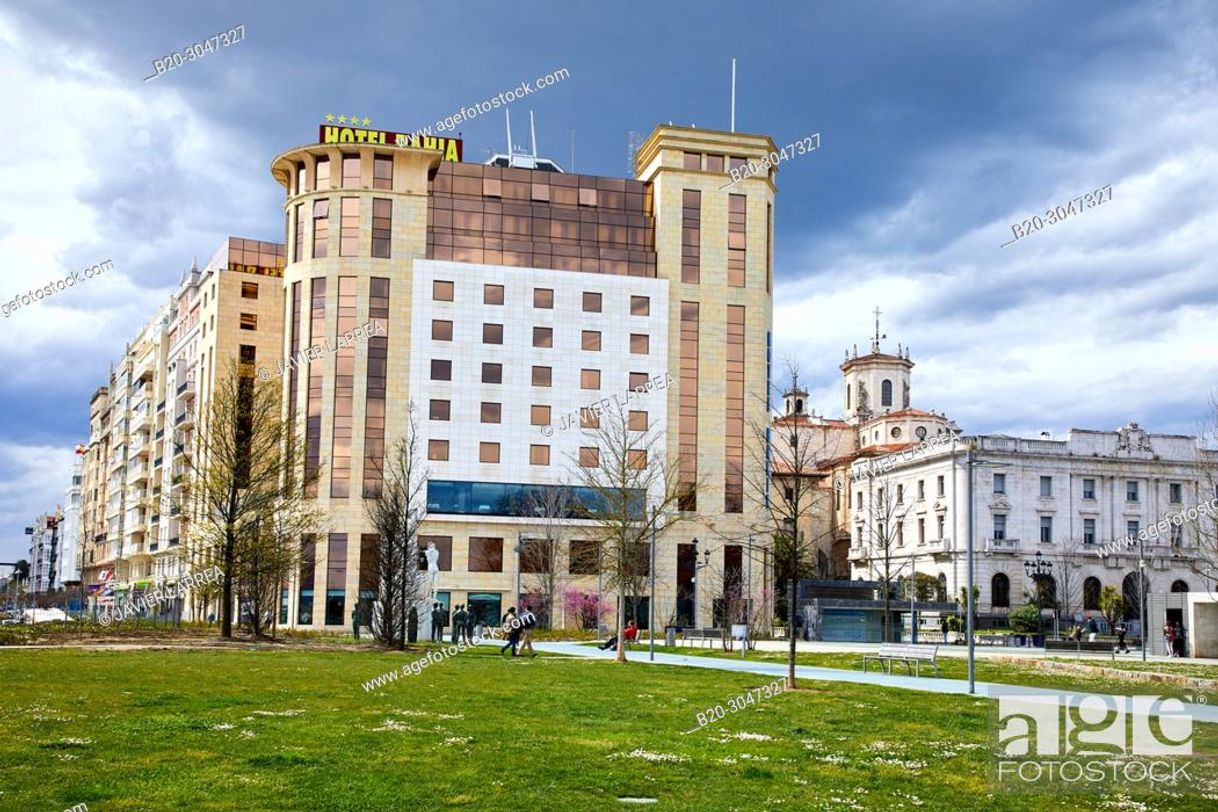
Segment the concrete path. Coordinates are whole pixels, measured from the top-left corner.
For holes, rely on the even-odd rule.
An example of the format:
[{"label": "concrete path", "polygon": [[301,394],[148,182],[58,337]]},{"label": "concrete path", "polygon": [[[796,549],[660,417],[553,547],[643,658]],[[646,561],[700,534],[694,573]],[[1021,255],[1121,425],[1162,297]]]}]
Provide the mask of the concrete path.
[{"label": "concrete path", "polygon": [[[915,677],[871,671],[867,672],[796,665],[796,678],[832,682],[845,682],[936,693],[968,695],[967,680],[949,679],[934,677]],[[786,664],[751,661],[737,658],[676,655],[657,652],[652,664],[646,646],[627,651],[627,659],[633,663],[699,668],[785,678],[787,671]],[[1048,696],[1069,696],[1079,692],[976,681],[976,696],[990,698],[1005,694]],[[612,651],[601,651],[598,647],[566,642],[535,642],[536,649],[549,653],[612,661],[617,654]],[[1214,705],[1185,703],[1185,709],[1196,720],[1218,723],[1218,697],[1213,697]]]}]

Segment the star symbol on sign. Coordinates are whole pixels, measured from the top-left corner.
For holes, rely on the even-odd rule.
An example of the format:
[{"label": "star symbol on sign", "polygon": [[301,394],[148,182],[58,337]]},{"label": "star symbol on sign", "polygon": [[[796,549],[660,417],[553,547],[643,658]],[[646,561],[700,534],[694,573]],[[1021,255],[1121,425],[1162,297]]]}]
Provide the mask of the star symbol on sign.
[{"label": "star symbol on sign", "polygon": [[362,120],[362,124],[365,126],[369,126],[372,123],[370,118],[366,117],[365,116]]},{"label": "star symbol on sign", "polygon": [[326,122],[329,123],[333,122],[335,118],[336,117],[332,114],[327,113],[325,117]]},{"label": "star symbol on sign", "polygon": [[341,124],[346,123],[346,116],[342,115],[338,115],[338,122]]},{"label": "star symbol on sign", "polygon": [[350,116],[349,118],[350,122],[353,126],[358,124],[360,119],[356,116]]}]

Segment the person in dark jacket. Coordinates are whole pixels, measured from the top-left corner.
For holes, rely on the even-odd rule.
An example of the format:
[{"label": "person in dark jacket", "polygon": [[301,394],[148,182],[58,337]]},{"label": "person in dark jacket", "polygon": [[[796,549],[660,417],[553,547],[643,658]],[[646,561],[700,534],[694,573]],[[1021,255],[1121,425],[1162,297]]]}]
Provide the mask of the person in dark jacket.
[{"label": "person in dark jacket", "polygon": [[451,642],[454,644],[458,643],[463,632],[465,626],[467,615],[464,609],[464,605],[457,605],[456,610],[453,616],[453,621]]},{"label": "person in dark jacket", "polygon": [[508,634],[508,641],[501,649],[501,655],[510,647],[512,656],[517,657],[517,646],[519,642],[521,625],[517,618],[515,607],[510,607],[507,613],[503,616],[502,625],[504,632]]},{"label": "person in dark jacket", "polygon": [[466,643],[473,644],[475,626],[478,622],[476,614],[470,606],[467,610],[463,632]]},{"label": "person in dark jacket", "polygon": [[432,642],[442,643],[445,618],[445,612],[439,602],[434,602],[431,614],[431,638]]},{"label": "person in dark jacket", "polygon": [[1117,622],[1117,625],[1113,628],[1118,637],[1117,648],[1121,653],[1130,653],[1125,639],[1127,632],[1127,628],[1123,620]]}]

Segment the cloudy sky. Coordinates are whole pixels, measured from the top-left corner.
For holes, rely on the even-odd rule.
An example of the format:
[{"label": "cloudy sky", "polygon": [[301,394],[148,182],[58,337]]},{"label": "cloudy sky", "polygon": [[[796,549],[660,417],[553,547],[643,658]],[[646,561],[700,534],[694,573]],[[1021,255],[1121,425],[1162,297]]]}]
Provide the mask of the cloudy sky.
[{"label": "cloudy sky", "polygon": [[[880,306],[887,335],[914,348],[914,405],[948,412],[966,432],[1055,433],[1077,427],[1112,429],[1134,419],[1153,431],[1193,433],[1218,382],[1218,273],[1203,258],[1218,256],[1218,87],[1215,69],[1218,10],[1203,2],[803,2],[740,4],[724,2],[383,3],[374,7],[299,0],[286,4],[8,1],[0,5],[0,139],[0,301],[109,258],[115,270],[0,320],[0,560],[27,552],[23,527],[63,498],[75,443],[87,440],[88,399],[137,328],[162,303],[195,255],[204,263],[226,235],[282,241],[281,190],[267,171],[272,155],[311,140],[326,113],[366,116],[383,129],[412,130],[562,67],[571,77],[513,106],[519,123],[535,111],[540,150],[567,164],[574,127],[578,172],[618,176],[625,174],[627,134],[668,122],[726,129],[731,57],[739,59],[737,129],[771,135],[784,144],[819,131],[822,149],[781,166],[776,211],[776,355],[798,358],[818,411],[837,415],[841,406],[838,366],[848,345],[869,341],[872,308]],[[1108,184],[1113,199],[1004,248],[1013,224]],[[148,82],[153,60],[240,23],[247,38]],[[504,148],[503,118],[487,115],[461,125],[467,161]]]}]

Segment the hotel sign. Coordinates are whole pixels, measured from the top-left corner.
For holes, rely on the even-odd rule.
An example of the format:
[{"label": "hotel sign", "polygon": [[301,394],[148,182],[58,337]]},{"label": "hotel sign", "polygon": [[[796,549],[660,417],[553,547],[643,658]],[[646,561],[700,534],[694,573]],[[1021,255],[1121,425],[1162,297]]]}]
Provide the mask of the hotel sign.
[{"label": "hotel sign", "polygon": [[446,161],[462,161],[463,143],[461,139],[440,137],[423,134],[401,133],[389,131],[328,125],[319,126],[319,144],[337,144],[356,143],[415,148],[440,151]]}]

